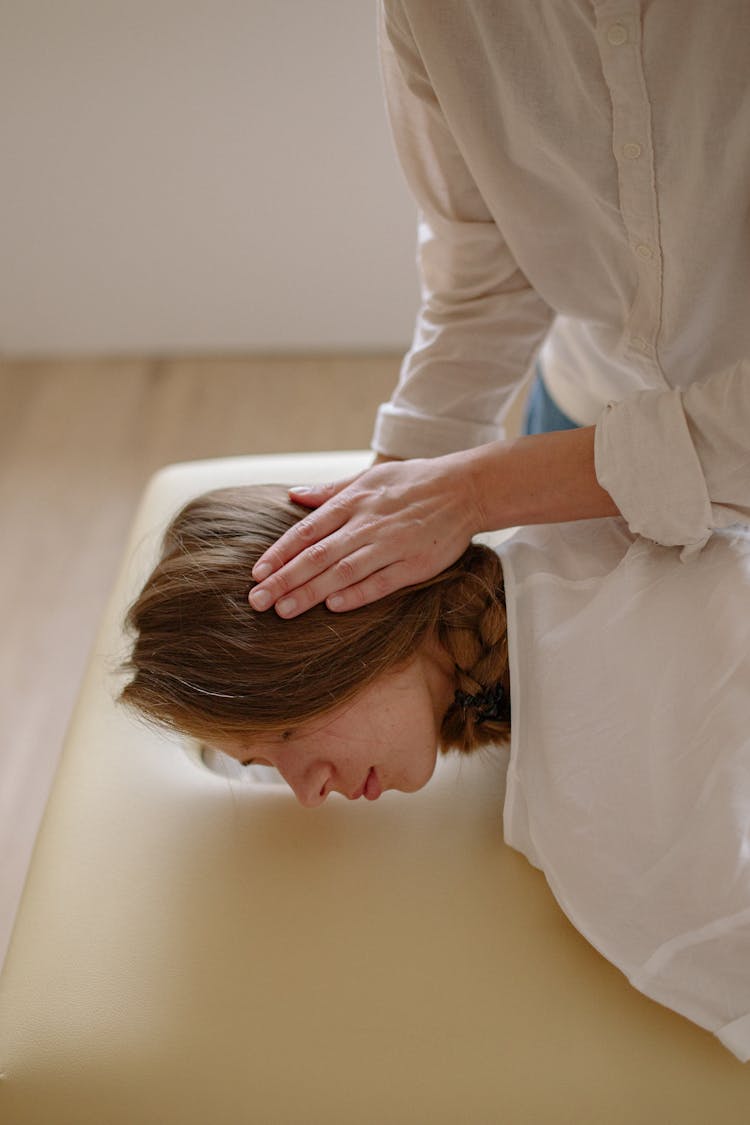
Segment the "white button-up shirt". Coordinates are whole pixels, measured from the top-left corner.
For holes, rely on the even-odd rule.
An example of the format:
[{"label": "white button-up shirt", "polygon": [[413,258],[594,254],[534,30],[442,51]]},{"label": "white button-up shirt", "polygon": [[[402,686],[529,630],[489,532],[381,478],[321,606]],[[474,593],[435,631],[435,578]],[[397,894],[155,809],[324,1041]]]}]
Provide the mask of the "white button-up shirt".
[{"label": "white button-up shirt", "polygon": [[668,546],[702,547],[713,528],[750,520],[750,5],[740,0],[552,0],[540,5],[517,0],[382,0],[381,55],[387,101],[397,150],[419,208],[418,248],[422,301],[413,342],[393,398],[380,409],[372,447],[393,457],[432,456],[503,438],[503,415],[540,354],[550,393],[563,411],[580,424],[596,424],[596,473],[634,531]]},{"label": "white button-up shirt", "polygon": [[505,579],[512,707],[512,730],[504,818],[504,839],[543,871],[560,905],[576,927],[645,994],[714,1032],[742,1061],[750,1061],[750,725],[750,536],[737,530],[714,533],[702,551],[681,565],[678,548],[665,548],[629,534],[622,520],[609,519],[522,529],[498,548]]}]

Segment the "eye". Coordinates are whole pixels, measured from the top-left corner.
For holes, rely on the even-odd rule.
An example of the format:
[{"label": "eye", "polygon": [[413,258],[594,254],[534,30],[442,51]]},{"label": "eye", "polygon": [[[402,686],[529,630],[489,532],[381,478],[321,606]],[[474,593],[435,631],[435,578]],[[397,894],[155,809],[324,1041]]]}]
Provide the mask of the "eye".
[{"label": "eye", "polygon": [[[273,763],[266,760],[261,757],[257,758],[253,757],[241,762],[242,767],[248,767],[254,765],[268,766],[273,768]],[[295,732],[293,728],[284,730],[278,737],[280,741],[285,743],[292,739]]]}]

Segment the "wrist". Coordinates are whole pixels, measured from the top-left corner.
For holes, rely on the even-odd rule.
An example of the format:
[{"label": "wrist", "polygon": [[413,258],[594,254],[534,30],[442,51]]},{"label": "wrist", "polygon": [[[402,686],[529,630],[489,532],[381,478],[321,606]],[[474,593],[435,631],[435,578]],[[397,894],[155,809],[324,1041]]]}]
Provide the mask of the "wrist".
[{"label": "wrist", "polygon": [[472,505],[476,513],[477,531],[490,531],[512,526],[615,516],[620,514],[610,495],[598,483],[594,464],[594,426],[579,429],[524,437],[508,442],[496,442],[467,451],[467,470]]},{"label": "wrist", "polygon": [[453,471],[457,471],[462,479],[462,503],[471,535],[493,530],[501,526],[493,522],[495,518],[497,505],[493,501],[494,484],[498,473],[498,463],[502,463],[502,448],[507,443],[497,442],[489,445],[474,447],[449,456],[457,462]]}]

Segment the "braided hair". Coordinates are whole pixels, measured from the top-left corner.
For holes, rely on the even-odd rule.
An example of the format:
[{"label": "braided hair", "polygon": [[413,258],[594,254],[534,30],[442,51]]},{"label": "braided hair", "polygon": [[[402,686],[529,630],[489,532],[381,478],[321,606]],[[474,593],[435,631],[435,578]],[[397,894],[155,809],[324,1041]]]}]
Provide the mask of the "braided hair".
[{"label": "braided hair", "polygon": [[468,752],[486,744],[507,740],[510,734],[510,697],[509,693],[507,627],[502,566],[494,550],[473,544],[460,559],[458,576],[444,587],[438,627],[438,640],[454,662],[457,688],[456,695],[443,720],[441,735],[444,744]]}]

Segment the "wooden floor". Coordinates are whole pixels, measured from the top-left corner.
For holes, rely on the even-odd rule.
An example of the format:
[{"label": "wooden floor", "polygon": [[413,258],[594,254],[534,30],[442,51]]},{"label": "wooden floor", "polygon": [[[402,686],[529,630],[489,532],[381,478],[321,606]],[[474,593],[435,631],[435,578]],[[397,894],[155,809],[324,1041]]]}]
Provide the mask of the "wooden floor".
[{"label": "wooden floor", "polygon": [[115,574],[134,509],[148,477],[160,466],[177,461],[254,453],[367,448],[377,404],[388,397],[397,377],[399,356],[369,356],[26,362],[0,364],[0,525],[2,529],[0,601],[2,640],[0,651],[0,960],[1,964],[33,844],[95,629]]}]

